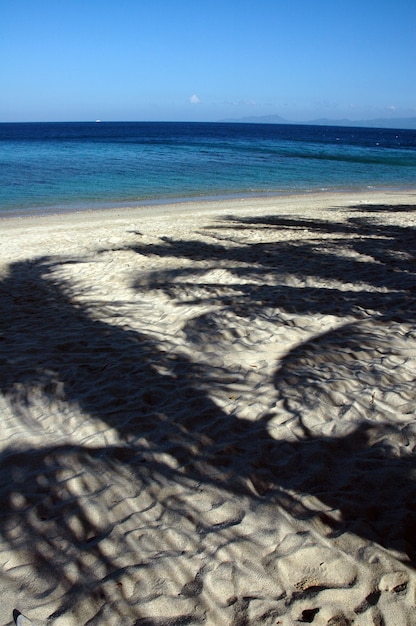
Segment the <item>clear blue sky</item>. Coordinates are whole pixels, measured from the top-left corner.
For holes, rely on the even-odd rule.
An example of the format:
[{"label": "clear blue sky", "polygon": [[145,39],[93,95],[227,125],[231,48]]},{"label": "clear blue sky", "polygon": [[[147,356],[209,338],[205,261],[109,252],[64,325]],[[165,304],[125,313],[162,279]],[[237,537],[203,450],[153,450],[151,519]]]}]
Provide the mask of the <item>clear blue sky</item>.
[{"label": "clear blue sky", "polygon": [[255,115],[278,114],[287,119],[297,121],[319,117],[361,119],[416,116],[416,0],[60,0],[0,0],[0,121],[153,120],[185,120],[206,121]]}]

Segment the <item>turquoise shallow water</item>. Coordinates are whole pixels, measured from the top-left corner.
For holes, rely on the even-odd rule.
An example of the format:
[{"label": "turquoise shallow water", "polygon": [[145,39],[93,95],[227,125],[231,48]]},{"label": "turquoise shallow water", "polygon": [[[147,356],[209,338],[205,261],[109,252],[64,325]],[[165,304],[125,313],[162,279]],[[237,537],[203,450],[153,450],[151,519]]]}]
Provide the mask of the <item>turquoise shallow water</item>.
[{"label": "turquoise shallow water", "polygon": [[416,131],[292,125],[185,123],[86,123],[52,123],[0,124],[0,211],[18,213],[54,210],[69,210],[155,203],[179,199],[257,195],[272,195],[323,190],[344,190],[364,188],[388,189],[414,187],[416,178]]}]

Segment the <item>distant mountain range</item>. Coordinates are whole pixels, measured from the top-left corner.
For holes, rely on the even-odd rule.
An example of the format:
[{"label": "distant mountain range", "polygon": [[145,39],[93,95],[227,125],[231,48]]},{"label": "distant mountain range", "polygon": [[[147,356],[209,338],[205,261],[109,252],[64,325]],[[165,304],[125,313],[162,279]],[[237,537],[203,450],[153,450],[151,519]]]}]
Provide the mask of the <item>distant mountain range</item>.
[{"label": "distant mountain range", "polygon": [[287,124],[308,125],[331,126],[368,127],[366,128],[383,128],[416,130],[416,117],[404,118],[380,118],[369,120],[354,121],[347,119],[333,119],[321,118],[309,121],[299,122],[294,122],[283,118],[278,115],[267,115],[263,116],[253,116],[236,119],[219,120],[223,122],[270,124]]}]

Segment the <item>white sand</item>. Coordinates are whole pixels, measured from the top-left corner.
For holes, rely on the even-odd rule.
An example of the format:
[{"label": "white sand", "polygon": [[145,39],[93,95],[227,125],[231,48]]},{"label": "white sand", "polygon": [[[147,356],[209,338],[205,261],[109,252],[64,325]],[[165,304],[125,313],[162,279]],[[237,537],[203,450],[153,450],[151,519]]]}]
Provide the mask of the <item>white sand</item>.
[{"label": "white sand", "polygon": [[0,625],[11,624],[13,608],[19,610],[36,624],[149,626],[197,624],[237,626],[311,623],[317,626],[416,625],[416,402],[416,193],[373,193],[369,192],[206,203],[0,220],[0,443],[1,447],[0,576]]}]

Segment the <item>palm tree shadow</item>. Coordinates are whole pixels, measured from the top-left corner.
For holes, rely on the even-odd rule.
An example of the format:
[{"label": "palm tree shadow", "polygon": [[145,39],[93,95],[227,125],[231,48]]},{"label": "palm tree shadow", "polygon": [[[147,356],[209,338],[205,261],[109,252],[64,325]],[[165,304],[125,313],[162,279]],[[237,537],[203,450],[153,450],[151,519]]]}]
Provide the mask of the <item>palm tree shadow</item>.
[{"label": "palm tree shadow", "polygon": [[[133,497],[147,490],[151,494],[154,484],[185,481],[188,473],[204,476],[198,466],[203,463],[193,451],[203,446],[204,434],[189,427],[196,418],[213,422],[222,414],[203,392],[196,390],[195,384],[187,374],[191,364],[172,351],[167,341],[161,348],[147,335],[94,319],[66,283],[53,277],[58,265],[48,259],[39,259],[32,262],[15,263],[0,286],[0,385],[3,396],[9,402],[18,421],[24,423],[38,442],[36,447],[15,443],[3,450],[0,461],[2,509],[0,516],[1,533],[10,547],[18,553],[30,547],[28,559],[39,574],[38,594],[42,595],[59,585],[62,592],[60,607],[54,617],[73,608],[87,594],[99,607],[114,600],[103,587],[103,581],[118,581],[127,571],[106,555],[107,531],[114,523],[108,517],[105,506],[101,507],[102,523],[92,520],[87,508],[98,499],[107,502],[105,494],[110,491],[106,478],[120,483],[128,501],[127,486],[134,482]],[[55,444],[48,434],[48,423],[54,421],[53,433],[61,433],[62,441],[71,440],[74,428],[82,428],[87,416],[92,421],[84,439],[95,444]],[[117,442],[113,445],[97,445],[96,441],[103,441],[102,431]],[[174,465],[163,462],[159,458],[174,458]],[[140,511],[127,509],[126,515],[140,515]],[[91,558],[99,567],[87,567]],[[74,427],[72,413],[79,416]],[[43,438],[42,422],[47,423]],[[101,482],[92,477],[103,476]]]},{"label": "palm tree shadow", "polygon": [[[285,473],[291,467],[293,471],[288,477],[288,487],[315,495],[332,510],[341,512],[341,519],[335,521],[325,513],[325,520],[335,533],[349,531],[385,546],[406,553],[412,563],[416,564],[414,532],[416,521],[416,493],[413,419],[409,421],[409,414],[413,414],[413,402],[406,402],[409,392],[408,380],[401,377],[399,371],[384,366],[383,360],[390,357],[388,350],[380,357],[380,336],[388,330],[377,324],[359,321],[347,324],[319,335],[291,350],[282,361],[275,374],[275,384],[288,412],[306,434],[304,440],[291,446],[296,451],[289,464],[285,458],[283,465]],[[396,409],[398,416],[386,423],[380,400],[393,390],[404,403]],[[316,436],[315,427],[320,432],[326,425],[332,436]]]},{"label": "palm tree shadow", "polygon": [[[228,374],[190,361],[166,342],[162,345],[147,334],[104,322],[82,303],[75,288],[57,277],[60,264],[47,258],[12,265],[0,286],[0,388],[18,420],[34,424],[39,401],[51,402],[64,433],[68,407],[113,431],[117,442],[107,445],[40,443],[35,447],[12,444],[1,455],[2,497],[1,534],[9,546],[19,552],[29,538],[34,567],[45,581],[59,580],[64,589],[58,614],[67,611],[78,594],[96,594],[97,612],[105,601],[101,587],[103,579],[117,581],[126,571],[103,549],[109,525],[92,522],[85,509],[85,503],[62,477],[70,468],[84,485],[86,498],[104,498],[106,486],[89,483],[86,477],[111,474],[124,476],[151,493],[157,481],[216,486],[231,495],[243,494],[253,499],[272,498],[295,516],[317,515],[306,504],[299,507],[285,495],[288,489],[312,495],[340,513],[340,521],[324,515],[330,534],[349,531],[407,555],[407,562],[416,565],[416,544],[410,529],[415,521],[414,459],[411,455],[395,456],[386,443],[393,426],[382,423],[357,423],[352,431],[336,436],[322,436],[303,424],[300,406],[291,404],[292,376],[301,370],[299,349],[282,359],[274,382],[302,431],[296,439],[274,439],[271,415],[254,422],[225,413],[209,396],[209,385]],[[215,253],[208,247],[197,254],[215,263],[220,259],[247,262],[247,249],[230,253],[218,245]],[[307,348],[312,366],[333,345],[333,337],[323,337]],[[75,560],[77,576],[69,575],[66,560],[59,559],[63,541],[67,555]],[[358,329],[343,339],[346,348],[356,349],[361,338]],[[86,567],[86,550],[100,563],[99,576]],[[184,242],[169,242],[169,254],[184,256]],[[258,263],[265,250],[255,249],[256,271],[262,273]],[[277,249],[273,254],[273,263],[285,257]],[[270,258],[266,254],[263,268],[270,268]],[[386,488],[393,506],[386,504]],[[298,403],[310,401],[305,395]]]},{"label": "palm tree shadow", "polygon": [[[347,435],[325,437],[304,427],[302,442],[263,441],[263,446],[270,447],[261,471],[252,473],[256,484],[263,493],[275,484],[316,494],[330,506],[342,511],[343,528],[354,528],[356,533],[391,547],[400,545],[414,561],[414,546],[411,529],[415,522],[414,507],[415,486],[412,477],[414,458],[411,453],[413,436],[411,428],[384,423],[374,404],[374,395],[393,390],[404,397],[409,396],[409,383],[385,372],[388,367],[374,367],[374,356],[384,349],[386,359],[393,348],[389,345],[390,325],[398,321],[409,327],[416,319],[414,291],[416,287],[415,260],[416,228],[382,224],[372,219],[354,217],[340,223],[278,216],[263,216],[259,218],[229,218],[232,228],[232,239],[214,234],[230,227],[226,224],[207,227],[215,243],[175,240],[164,236],[159,244],[132,247],[133,251],[158,257],[186,258],[197,263],[205,261],[205,266],[159,272],[155,270],[146,284],[147,288],[162,289],[180,305],[182,297],[184,303],[217,305],[224,320],[242,316],[261,315],[263,310],[288,313],[332,315],[355,318],[361,322],[348,323],[305,344],[287,354],[276,374],[275,385],[289,412],[298,424],[314,404],[333,403],[328,396],[333,380],[353,380],[362,368],[370,381],[365,387],[368,403],[367,418],[363,423],[355,421]],[[210,341],[221,323],[221,315],[208,313],[187,322],[185,329],[187,336],[197,346]],[[309,239],[284,241],[253,242],[235,235],[236,231],[244,235],[254,227],[268,230],[310,231]],[[343,287],[315,286],[293,287],[284,278],[297,275],[341,282]],[[220,267],[235,277],[224,292],[223,285],[203,280],[209,271]],[[409,443],[399,452],[387,439],[395,433],[395,439],[408,438]],[[344,485],[341,490],[333,481],[325,492],[328,481],[328,468],[335,465],[337,470],[329,473]],[[340,423],[352,404],[345,398],[339,410]],[[313,463],[303,463],[311,454],[314,459],[325,459],[315,472]],[[198,295],[192,296],[195,275],[200,277]],[[367,464],[370,469],[363,480],[358,479]],[[272,469],[275,458],[281,459],[275,473]],[[414,206],[401,206],[399,211],[414,210]],[[389,208],[381,204],[377,209],[383,213]],[[143,281],[136,282],[136,289],[143,289]],[[316,235],[325,235],[324,246]],[[380,347],[381,336],[387,338],[385,345]],[[364,387],[355,392],[358,399]],[[382,383],[383,377],[388,379],[387,387]],[[351,283],[351,289],[345,288],[345,282]],[[366,350],[370,360],[365,364]],[[316,374],[314,385],[309,381]],[[372,337],[369,327],[376,331]]]}]

